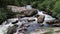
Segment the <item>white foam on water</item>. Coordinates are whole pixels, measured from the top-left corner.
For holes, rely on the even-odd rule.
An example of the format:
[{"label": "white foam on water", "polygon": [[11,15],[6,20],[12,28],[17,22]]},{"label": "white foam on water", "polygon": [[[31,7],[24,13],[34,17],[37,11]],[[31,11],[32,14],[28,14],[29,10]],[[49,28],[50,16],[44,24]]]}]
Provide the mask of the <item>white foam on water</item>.
[{"label": "white foam on water", "polygon": [[[14,22],[19,19],[17,18],[8,19],[8,21],[9,23],[7,23],[7,21],[4,22],[4,21],[2,25],[0,25],[0,34],[3,34],[7,32],[9,26],[11,26],[11,27],[15,25],[11,23]],[[28,23],[26,19],[30,19],[31,17],[25,17],[20,19],[22,19],[22,22],[21,21],[18,21],[18,23],[15,24],[19,25],[19,27],[18,28],[20,27],[21,24],[23,24],[23,23],[27,23],[31,25],[31,28],[36,27],[34,26],[32,27],[32,25],[37,23],[37,18],[35,17],[33,19],[35,19],[35,21],[32,22],[32,23]],[[44,15],[45,17],[43,24],[46,24],[46,21],[48,21],[48,20],[54,20],[55,18],[53,18],[52,16],[46,14],[43,14],[43,11],[36,10],[38,11],[38,15]],[[28,5],[26,6],[27,9],[32,9],[31,5]],[[18,34],[18,29],[17,29],[17,32],[13,34]],[[29,28],[29,29],[31,29]],[[25,19],[25,20],[24,19]],[[6,23],[7,23],[7,24]]]},{"label": "white foam on water", "polygon": [[51,16],[47,14],[44,14],[43,11],[36,10],[38,11],[38,15],[44,15],[45,17],[44,22],[41,24],[44,24],[45,26],[49,25],[45,22],[54,20],[56,19]]},{"label": "white foam on water", "polygon": [[10,23],[11,24],[4,25],[0,25],[0,34],[3,34],[7,33],[8,28],[10,25],[10,27],[14,25]]}]

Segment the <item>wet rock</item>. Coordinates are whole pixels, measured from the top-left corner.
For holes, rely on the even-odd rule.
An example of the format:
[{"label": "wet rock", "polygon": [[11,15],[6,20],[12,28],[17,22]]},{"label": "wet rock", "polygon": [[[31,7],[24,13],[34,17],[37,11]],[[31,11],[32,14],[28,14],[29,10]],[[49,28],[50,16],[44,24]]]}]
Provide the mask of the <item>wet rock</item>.
[{"label": "wet rock", "polygon": [[54,27],[60,27],[60,23],[56,24],[51,25]]},{"label": "wet rock", "polygon": [[45,23],[49,24],[53,24],[54,23],[53,20],[52,21],[48,21]]},{"label": "wet rock", "polygon": [[43,14],[49,14],[47,12],[43,11],[42,10]]},{"label": "wet rock", "polygon": [[22,24],[20,28],[22,29],[19,30],[25,30],[26,31],[27,30],[27,26],[24,24]]},{"label": "wet rock", "polygon": [[11,23],[14,24],[18,23],[18,19],[17,21]]},{"label": "wet rock", "polygon": [[38,19],[39,15],[37,14],[33,17],[37,17]]},{"label": "wet rock", "polygon": [[54,23],[60,23],[60,20],[55,20]]},{"label": "wet rock", "polygon": [[50,20],[52,21],[47,21],[47,24],[56,24],[60,23],[60,21],[58,20]]},{"label": "wet rock", "polygon": [[60,22],[59,20],[51,20],[53,21],[49,21],[46,23],[55,24],[56,24]]},{"label": "wet rock", "polygon": [[35,19],[31,18],[27,20],[29,21],[27,22],[31,22],[35,21]]},{"label": "wet rock", "polygon": [[39,16],[37,21],[39,22],[37,23],[43,23],[45,16],[43,15],[41,15]]},{"label": "wet rock", "polygon": [[51,24],[55,27],[60,27],[60,20],[55,20],[53,24]]},{"label": "wet rock", "polygon": [[19,34],[25,34],[21,32],[20,32]]},{"label": "wet rock", "polygon": [[20,28],[25,27],[25,24],[22,24]]},{"label": "wet rock", "polygon": [[22,33],[23,34],[27,31],[27,26],[24,24],[22,24],[18,31],[19,33],[20,34]]},{"label": "wet rock", "polygon": [[24,33],[26,31],[24,30],[23,31],[22,29],[18,31]]},{"label": "wet rock", "polygon": [[14,25],[13,27],[9,27],[7,33],[8,34],[12,34],[16,32],[17,30],[18,25]]}]

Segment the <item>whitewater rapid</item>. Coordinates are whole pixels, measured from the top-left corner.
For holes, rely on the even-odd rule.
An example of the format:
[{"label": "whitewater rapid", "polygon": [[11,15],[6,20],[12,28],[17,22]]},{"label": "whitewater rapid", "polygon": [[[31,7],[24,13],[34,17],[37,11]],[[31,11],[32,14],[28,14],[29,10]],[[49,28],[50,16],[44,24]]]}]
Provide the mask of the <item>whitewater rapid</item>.
[{"label": "whitewater rapid", "polygon": [[[15,25],[11,23],[16,21],[16,20],[20,20],[18,18],[11,18],[11,19],[9,19],[6,21],[5,22],[4,21],[2,25],[0,25],[0,34],[4,34],[7,33],[9,27],[11,27]],[[36,27],[36,28],[40,26],[37,26],[37,25],[33,26],[34,24],[37,24],[37,18],[36,17],[33,17],[32,19],[35,19],[35,21],[33,21],[32,23],[29,23],[27,22],[27,19],[30,19],[31,17],[24,17],[24,18],[21,18],[21,21],[18,21],[18,23],[15,24],[19,25],[20,28],[20,25],[22,25],[24,23],[24,24],[28,24],[31,25],[30,27],[28,28],[28,30],[33,30]],[[46,24],[46,21],[48,21],[48,20],[55,20],[55,18],[52,17],[52,16],[43,13],[43,11],[36,10],[38,11],[38,15],[44,15],[45,17],[43,24]],[[26,6],[27,9],[29,8],[29,9],[32,9],[31,5],[28,5]],[[17,34],[18,33],[18,29],[17,29],[17,32],[15,34]],[[33,29],[32,27],[34,27]],[[21,22],[22,21],[22,22]]]}]

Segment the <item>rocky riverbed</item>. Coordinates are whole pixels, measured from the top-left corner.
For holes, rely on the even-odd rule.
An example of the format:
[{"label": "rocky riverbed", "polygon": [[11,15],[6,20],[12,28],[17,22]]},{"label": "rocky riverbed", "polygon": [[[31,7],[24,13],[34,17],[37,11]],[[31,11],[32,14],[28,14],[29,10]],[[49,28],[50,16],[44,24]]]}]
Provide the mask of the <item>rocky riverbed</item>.
[{"label": "rocky riverbed", "polygon": [[[60,21],[56,19],[49,15],[48,14],[44,13],[45,11],[39,11],[38,9],[35,9],[31,7],[31,5],[27,5],[26,7],[7,6],[12,9],[13,12],[19,13],[15,15],[15,17],[10,19],[7,19],[7,21],[4,22],[4,21],[2,25],[0,25],[0,34],[48,34],[48,33],[53,33],[53,34],[57,32],[59,30],[59,28],[52,28],[52,27],[59,27],[60,26],[60,23],[59,23]],[[13,8],[15,8],[13,9]],[[12,8],[11,7],[12,7]],[[51,32],[52,31],[52,32]],[[58,34],[58,33],[57,34]]]}]

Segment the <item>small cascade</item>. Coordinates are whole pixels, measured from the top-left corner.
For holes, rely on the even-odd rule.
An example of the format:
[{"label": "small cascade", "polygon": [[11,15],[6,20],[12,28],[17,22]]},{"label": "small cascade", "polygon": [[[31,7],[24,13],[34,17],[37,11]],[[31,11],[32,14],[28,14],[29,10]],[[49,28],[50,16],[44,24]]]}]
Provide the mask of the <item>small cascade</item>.
[{"label": "small cascade", "polygon": [[43,11],[36,10],[38,11],[38,15],[44,15],[45,17],[43,24],[46,25],[47,25],[46,22],[49,21],[55,20],[56,19],[51,16],[47,14],[44,14]]},{"label": "small cascade", "polygon": [[[23,18],[22,18],[18,19],[20,18],[15,18],[9,19],[6,21],[2,23],[4,24],[0,25],[0,34],[3,34],[7,32],[9,27],[11,27],[15,25],[18,25],[16,33],[13,34],[18,34],[19,32],[19,30],[22,24],[25,24],[25,26],[30,26],[26,28],[28,29],[26,30],[30,31],[34,31],[35,29],[40,27],[40,24],[37,23],[37,19],[38,21],[37,17],[32,17],[34,18],[30,17],[25,17]],[[45,23],[47,22],[45,21],[54,20],[56,19],[51,16],[43,13],[43,11],[36,10],[38,11],[38,15],[44,15],[45,17],[44,22],[41,24],[45,24],[43,25],[45,26],[49,25]],[[26,8],[28,9],[32,9],[31,5],[27,5]],[[18,22],[16,23],[15,24],[16,21]],[[12,24],[13,22],[14,22],[14,24]],[[31,20],[32,18],[32,22]],[[3,33],[3,31],[4,31],[4,32]]]},{"label": "small cascade", "polygon": [[32,6],[30,5],[26,5],[26,9],[32,9]]}]

